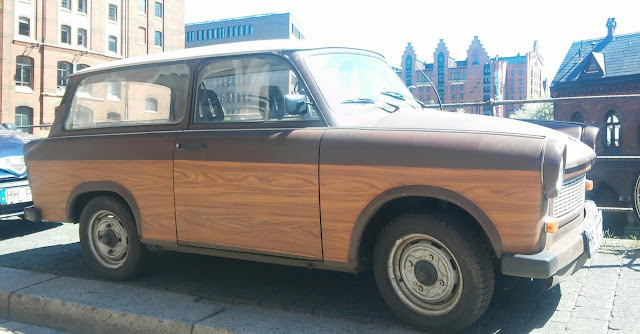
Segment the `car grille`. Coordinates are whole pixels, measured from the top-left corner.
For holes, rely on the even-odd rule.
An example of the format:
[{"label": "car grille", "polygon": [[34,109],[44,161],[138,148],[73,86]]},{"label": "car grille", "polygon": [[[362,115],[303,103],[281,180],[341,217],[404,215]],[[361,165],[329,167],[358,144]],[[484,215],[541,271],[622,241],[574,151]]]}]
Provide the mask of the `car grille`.
[{"label": "car grille", "polygon": [[559,192],[559,195],[554,199],[553,212],[553,217],[560,217],[569,213],[584,204],[585,200],[585,185],[586,177],[584,174],[580,176],[569,180],[565,180],[562,187]]}]

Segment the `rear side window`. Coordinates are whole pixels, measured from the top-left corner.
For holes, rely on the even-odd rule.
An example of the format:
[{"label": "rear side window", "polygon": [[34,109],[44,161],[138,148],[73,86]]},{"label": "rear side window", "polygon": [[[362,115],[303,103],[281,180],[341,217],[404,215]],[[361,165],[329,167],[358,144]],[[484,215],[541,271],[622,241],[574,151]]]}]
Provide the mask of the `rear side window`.
[{"label": "rear side window", "polygon": [[[184,118],[190,70],[187,65],[180,64],[117,70],[88,76],[80,82],[75,92],[65,124],[66,130],[111,127],[172,124],[178,123]],[[149,109],[149,101],[154,101],[154,107]]]}]

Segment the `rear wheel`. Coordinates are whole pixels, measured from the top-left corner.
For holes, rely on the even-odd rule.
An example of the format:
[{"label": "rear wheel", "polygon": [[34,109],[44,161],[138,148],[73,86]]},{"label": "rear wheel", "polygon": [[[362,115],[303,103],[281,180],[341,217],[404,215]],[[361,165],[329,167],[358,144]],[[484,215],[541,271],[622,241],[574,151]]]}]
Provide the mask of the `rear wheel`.
[{"label": "rear wheel", "polygon": [[134,218],[128,207],[123,202],[111,197],[101,196],[90,200],[82,211],[80,218],[80,240],[85,261],[92,270],[102,277],[113,280],[125,280],[136,276],[140,272],[148,254],[148,250],[140,242],[137,232]]},{"label": "rear wheel", "polygon": [[402,319],[411,325],[423,330],[434,332],[449,332],[463,329],[475,322],[485,311],[493,294],[494,282],[494,271],[485,241],[462,221],[462,217],[447,213],[429,213],[411,214],[400,216],[383,228],[376,242],[374,253],[374,272],[377,284],[384,299],[391,309]]}]

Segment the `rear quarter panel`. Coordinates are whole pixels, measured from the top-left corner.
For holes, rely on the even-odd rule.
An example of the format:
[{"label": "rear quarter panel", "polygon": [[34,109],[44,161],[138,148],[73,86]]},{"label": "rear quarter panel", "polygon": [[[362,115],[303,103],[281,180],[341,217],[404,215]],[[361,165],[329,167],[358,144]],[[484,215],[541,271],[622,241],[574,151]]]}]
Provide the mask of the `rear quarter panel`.
[{"label": "rear quarter panel", "polygon": [[458,194],[472,202],[486,214],[495,226],[500,236],[504,253],[531,253],[539,250],[541,227],[540,223],[542,194],[540,170],[543,138],[539,137],[466,132],[365,129],[343,129],[327,129],[322,139],[320,157],[320,185],[323,247],[325,261],[341,262],[354,261],[348,257],[354,224],[362,211],[376,196],[390,189],[406,186],[423,185],[442,188]]},{"label": "rear quarter panel", "polygon": [[35,207],[41,210],[42,220],[63,222],[68,221],[67,203],[75,188],[82,184],[99,181],[116,183],[123,187],[134,197],[141,219],[139,229],[142,238],[176,243],[174,199],[173,194],[173,151],[177,133],[168,133],[91,136],[84,136],[64,138],[51,138],[29,143],[24,150]]}]

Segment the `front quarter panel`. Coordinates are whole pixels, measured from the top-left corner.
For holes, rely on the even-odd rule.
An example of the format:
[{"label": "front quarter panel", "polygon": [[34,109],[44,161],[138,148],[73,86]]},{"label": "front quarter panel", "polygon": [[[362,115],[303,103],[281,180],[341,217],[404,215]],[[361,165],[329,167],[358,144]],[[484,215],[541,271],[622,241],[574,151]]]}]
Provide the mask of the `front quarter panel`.
[{"label": "front quarter panel", "polygon": [[457,194],[473,203],[488,217],[498,231],[505,253],[531,253],[539,250],[540,243],[542,195],[540,170],[542,149],[544,139],[540,137],[468,132],[336,128],[325,131],[322,140],[320,158],[320,182],[322,229],[324,257],[326,261],[346,262],[355,260],[349,258],[350,240],[359,240],[351,236],[355,222],[366,206],[380,194],[390,189],[408,186],[425,186],[444,189]]}]

